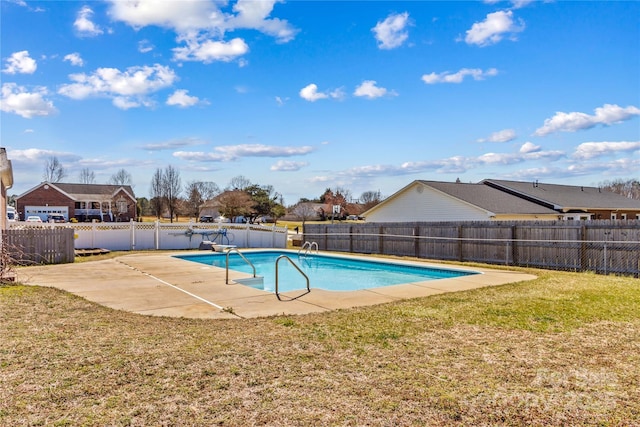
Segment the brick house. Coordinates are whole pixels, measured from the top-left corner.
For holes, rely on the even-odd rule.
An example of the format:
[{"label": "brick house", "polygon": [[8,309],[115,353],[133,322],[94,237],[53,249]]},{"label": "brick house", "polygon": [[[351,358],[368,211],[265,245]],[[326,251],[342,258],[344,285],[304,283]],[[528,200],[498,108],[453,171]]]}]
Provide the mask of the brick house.
[{"label": "brick house", "polygon": [[83,184],[42,182],[35,187],[16,197],[16,209],[20,219],[24,220],[31,215],[40,216],[43,221],[48,221],[50,215],[61,215],[68,221],[74,218],[80,222],[84,222],[96,220],[106,222],[118,222],[129,221],[136,218],[136,198],[130,185]]}]

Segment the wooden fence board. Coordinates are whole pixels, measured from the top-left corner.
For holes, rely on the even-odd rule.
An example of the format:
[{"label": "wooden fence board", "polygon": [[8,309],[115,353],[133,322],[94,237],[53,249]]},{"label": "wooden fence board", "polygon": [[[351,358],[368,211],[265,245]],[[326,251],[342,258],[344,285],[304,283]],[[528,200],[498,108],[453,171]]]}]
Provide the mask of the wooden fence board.
[{"label": "wooden fence board", "polygon": [[74,262],[75,253],[74,248],[74,230],[63,228],[25,228],[23,229],[17,229],[3,230],[2,234],[3,240],[2,244],[13,263],[20,264],[49,264],[70,263]]},{"label": "wooden fence board", "polygon": [[417,257],[430,259],[466,261],[574,271],[591,271],[607,274],[611,273],[640,276],[640,220],[598,220],[594,221],[518,221],[387,223],[306,224],[304,230],[304,240],[317,241],[324,250]]}]

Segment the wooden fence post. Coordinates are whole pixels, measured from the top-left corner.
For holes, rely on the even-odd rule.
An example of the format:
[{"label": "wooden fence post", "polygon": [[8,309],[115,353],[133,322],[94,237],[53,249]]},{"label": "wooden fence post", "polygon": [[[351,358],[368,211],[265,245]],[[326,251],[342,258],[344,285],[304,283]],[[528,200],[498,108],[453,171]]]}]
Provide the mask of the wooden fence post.
[{"label": "wooden fence post", "polygon": [[350,225],[349,228],[349,253],[353,253],[353,225]]},{"label": "wooden fence post", "polygon": [[457,245],[458,249],[458,258],[460,262],[464,261],[463,254],[463,240],[462,242],[463,234],[463,227],[464,226],[460,225],[457,227],[458,235]]},{"label": "wooden fence post", "polygon": [[509,265],[518,265],[518,247],[516,238],[517,234],[517,226],[512,224],[511,229],[511,241],[512,245],[511,252],[511,264]]},{"label": "wooden fence post", "polygon": [[586,226],[584,223],[581,225],[580,232],[581,247],[580,252],[580,271],[585,271],[587,267],[588,262],[587,249],[586,238],[587,234],[586,230]]}]

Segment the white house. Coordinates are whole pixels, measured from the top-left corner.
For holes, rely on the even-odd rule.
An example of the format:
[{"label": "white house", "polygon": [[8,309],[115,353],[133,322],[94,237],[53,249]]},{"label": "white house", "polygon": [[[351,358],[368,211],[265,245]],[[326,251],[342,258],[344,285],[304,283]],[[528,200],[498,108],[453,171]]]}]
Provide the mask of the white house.
[{"label": "white house", "polygon": [[446,182],[415,180],[363,214],[368,222],[426,222],[466,221],[511,220],[555,220],[559,219],[558,212],[554,210],[481,183],[476,184],[455,182]]}]

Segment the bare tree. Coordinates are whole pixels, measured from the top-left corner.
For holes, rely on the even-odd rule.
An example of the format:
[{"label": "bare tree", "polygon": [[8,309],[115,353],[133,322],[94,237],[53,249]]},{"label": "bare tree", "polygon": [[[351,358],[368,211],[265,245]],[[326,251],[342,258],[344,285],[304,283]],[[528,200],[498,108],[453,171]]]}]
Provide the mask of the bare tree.
[{"label": "bare tree", "polygon": [[319,215],[317,211],[311,202],[302,202],[293,208],[292,213],[296,216],[302,220],[303,227],[307,220],[313,220],[317,219]]},{"label": "bare tree", "polygon": [[170,165],[166,167],[162,177],[162,189],[164,199],[169,212],[170,220],[173,223],[174,214],[177,212],[179,196],[181,192],[181,180],[179,171]]},{"label": "bare tree", "polygon": [[239,176],[234,177],[231,179],[227,188],[229,190],[245,190],[252,185],[249,179],[241,175],[237,175]]},{"label": "bare tree", "polygon": [[197,218],[200,206],[206,201],[214,198],[220,191],[218,186],[213,182],[199,182],[193,181],[188,183],[185,192],[187,193],[186,208],[186,214]]},{"label": "bare tree", "polygon": [[95,174],[91,169],[87,168],[83,168],[80,172],[79,175],[79,179],[80,183],[85,184],[94,184],[95,182]]},{"label": "bare tree", "polygon": [[107,183],[114,185],[132,185],[132,178],[131,174],[124,169],[120,169],[115,173],[111,176]]},{"label": "bare tree", "polygon": [[60,181],[67,176],[67,174],[63,166],[60,162],[57,157],[53,156],[48,158],[46,162],[43,177],[44,181],[49,182],[56,183]]},{"label": "bare tree", "polygon": [[150,201],[151,207],[155,214],[158,220],[161,216],[162,212],[164,208],[163,189],[163,173],[161,168],[157,168],[152,178],[150,189]]},{"label": "bare tree", "polygon": [[606,190],[619,194],[631,199],[640,200],[640,182],[638,179],[634,179],[624,180],[620,179],[618,180],[610,181],[606,181],[599,184],[599,186]]},{"label": "bare tree", "polygon": [[365,210],[367,210],[375,206],[381,202],[382,198],[380,191],[364,191],[360,197],[360,202],[363,206]]}]

